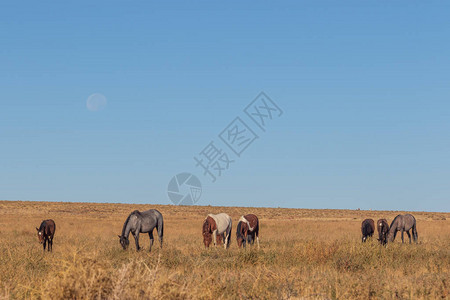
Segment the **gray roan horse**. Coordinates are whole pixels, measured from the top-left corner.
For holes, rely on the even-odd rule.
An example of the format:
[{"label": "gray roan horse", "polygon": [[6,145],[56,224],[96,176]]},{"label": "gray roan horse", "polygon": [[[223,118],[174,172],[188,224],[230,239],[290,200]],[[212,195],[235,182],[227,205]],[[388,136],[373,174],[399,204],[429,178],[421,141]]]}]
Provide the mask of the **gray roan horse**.
[{"label": "gray roan horse", "polygon": [[390,225],[390,227],[388,235],[388,241],[392,243],[395,239],[396,235],[398,231],[401,231],[402,244],[404,241],[404,239],[403,234],[405,230],[409,238],[410,244],[411,242],[411,236],[409,232],[412,228],[413,239],[415,243],[417,243],[418,237],[418,235],[416,227],[416,221],[413,215],[409,214],[405,214],[407,215],[397,215]]},{"label": "gray roan horse", "polygon": [[145,211],[141,212],[137,210],[133,211],[128,217],[123,226],[122,234],[119,235],[120,243],[125,251],[130,243],[128,238],[130,231],[133,235],[135,240],[136,247],[136,251],[140,251],[139,240],[139,233],[148,233],[150,238],[150,252],[154,241],[153,230],[156,226],[160,243],[160,247],[162,248],[163,240],[163,217],[159,211],[154,209],[152,209]]}]

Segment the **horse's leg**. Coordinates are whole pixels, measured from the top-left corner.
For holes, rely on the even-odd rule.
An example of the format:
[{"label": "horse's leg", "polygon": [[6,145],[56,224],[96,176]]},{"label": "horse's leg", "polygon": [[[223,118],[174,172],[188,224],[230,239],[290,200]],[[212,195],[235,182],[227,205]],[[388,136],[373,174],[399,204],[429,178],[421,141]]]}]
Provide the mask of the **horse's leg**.
[{"label": "horse's leg", "polygon": [[136,251],[139,251],[140,250],[139,241],[139,232],[137,229],[136,232],[132,232],[134,239],[135,239]]},{"label": "horse's leg", "polygon": [[49,242],[49,246],[51,253],[52,251],[53,239],[54,238],[50,237]]},{"label": "horse's leg", "polygon": [[43,249],[45,252],[46,246],[46,240],[44,237]]},{"label": "horse's leg", "polygon": [[228,242],[229,234],[227,230],[225,234],[224,233],[225,237],[223,240],[224,244],[224,249],[227,249],[228,247]]},{"label": "horse's leg", "polygon": [[402,244],[403,242],[404,244],[404,231],[402,228],[401,233]]},{"label": "horse's leg", "polygon": [[224,235],[225,235],[224,242],[224,249],[227,249],[229,245],[230,236],[231,228],[229,227],[225,230]]},{"label": "horse's leg", "polygon": [[217,230],[214,230],[213,233],[213,240],[214,246],[216,246],[217,238]]},{"label": "horse's leg", "polygon": [[252,243],[252,234],[250,231],[247,235],[247,242],[251,247]]},{"label": "horse's leg", "polygon": [[407,231],[406,232],[409,238],[409,242],[411,245],[411,236],[409,230]]},{"label": "horse's leg", "polygon": [[258,249],[260,249],[259,238],[259,225],[258,225],[255,231],[255,233],[257,244]]},{"label": "horse's leg", "polygon": [[150,250],[149,250],[151,253],[151,249],[154,242],[153,231],[152,229],[150,232],[149,230],[150,245]]}]

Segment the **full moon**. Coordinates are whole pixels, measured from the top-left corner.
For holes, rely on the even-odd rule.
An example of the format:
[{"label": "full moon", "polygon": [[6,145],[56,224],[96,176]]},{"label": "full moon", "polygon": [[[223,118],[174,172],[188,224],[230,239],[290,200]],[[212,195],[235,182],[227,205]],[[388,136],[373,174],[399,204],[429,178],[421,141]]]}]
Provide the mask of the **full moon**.
[{"label": "full moon", "polygon": [[87,98],[86,105],[88,110],[93,111],[98,111],[103,109],[106,107],[107,101],[106,97],[102,94],[98,93],[94,93]]}]

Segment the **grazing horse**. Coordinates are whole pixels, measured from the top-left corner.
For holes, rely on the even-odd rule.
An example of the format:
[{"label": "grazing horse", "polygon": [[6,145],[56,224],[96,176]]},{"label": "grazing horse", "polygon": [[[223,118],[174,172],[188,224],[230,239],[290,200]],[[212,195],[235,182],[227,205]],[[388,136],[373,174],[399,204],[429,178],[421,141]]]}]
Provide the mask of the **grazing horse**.
[{"label": "grazing horse", "polygon": [[368,239],[367,238],[372,236],[375,230],[374,222],[373,219],[365,219],[362,223],[361,227],[362,237],[362,242],[364,242]]},{"label": "grazing horse", "polygon": [[52,252],[53,239],[56,228],[55,222],[53,220],[49,219],[42,221],[42,222],[39,228],[36,227],[37,232],[39,240],[40,243],[43,244],[43,250],[45,251],[46,246],[46,242],[48,245],[47,250]]},{"label": "grazing horse", "polygon": [[217,235],[221,235],[224,245],[224,249],[228,249],[231,235],[232,223],[230,216],[224,213],[221,213],[216,215],[212,214],[208,214],[203,223],[202,228],[202,232],[205,246],[207,249],[213,240],[215,247],[217,244]]},{"label": "grazing horse", "polygon": [[416,220],[413,215],[409,214],[405,214],[407,215],[397,215],[391,223],[388,235],[388,241],[392,243],[395,239],[396,235],[398,231],[401,231],[402,244],[404,242],[404,238],[403,234],[405,230],[409,238],[409,242],[411,243],[411,236],[409,232],[412,228],[413,239],[415,243],[417,243],[418,237],[418,235],[416,227]]},{"label": "grazing horse", "polygon": [[258,248],[259,250],[259,221],[256,215],[252,214],[246,215],[241,217],[238,222],[237,227],[236,235],[238,247],[241,247],[241,244],[245,249],[247,240],[249,244],[253,244],[256,238]]},{"label": "grazing horse", "polygon": [[387,235],[389,231],[389,225],[386,219],[379,219],[377,222],[377,229],[379,237],[378,240],[382,245],[385,245],[387,242]]},{"label": "grazing horse", "polygon": [[154,241],[153,231],[156,226],[160,243],[160,247],[162,248],[163,242],[163,227],[164,227],[162,214],[158,210],[154,209],[151,209],[146,211],[141,212],[137,210],[133,211],[128,217],[123,226],[122,233],[123,234],[119,235],[120,243],[125,251],[129,245],[129,241],[128,237],[130,232],[131,232],[135,239],[136,251],[140,251],[139,240],[139,233],[148,233],[150,238],[150,248],[149,250],[150,252]]}]

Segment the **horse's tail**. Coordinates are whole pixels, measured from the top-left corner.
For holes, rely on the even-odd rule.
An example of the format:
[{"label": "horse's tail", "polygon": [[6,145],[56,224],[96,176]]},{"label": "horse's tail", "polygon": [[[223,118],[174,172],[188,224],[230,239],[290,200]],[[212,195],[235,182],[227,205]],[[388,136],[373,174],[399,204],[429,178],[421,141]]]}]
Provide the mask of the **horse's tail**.
[{"label": "horse's tail", "polygon": [[415,221],[412,228],[413,238],[416,243],[418,242],[418,235],[416,226],[416,222]]},{"label": "horse's tail", "polygon": [[242,221],[239,221],[237,225],[236,236],[236,238],[243,238],[241,231]]},{"label": "horse's tail", "polygon": [[162,247],[163,240],[164,228],[164,224],[162,215],[160,214],[157,220],[157,226],[158,236]]},{"label": "horse's tail", "polygon": [[227,235],[226,247],[227,249],[230,245],[231,236],[232,228],[232,221],[230,217],[229,228],[227,228],[227,233],[228,237]]}]

